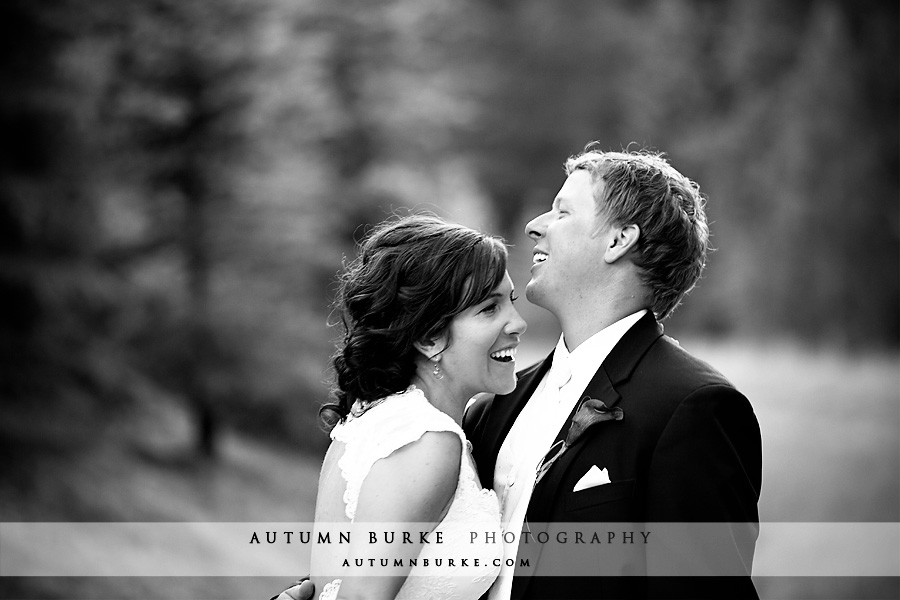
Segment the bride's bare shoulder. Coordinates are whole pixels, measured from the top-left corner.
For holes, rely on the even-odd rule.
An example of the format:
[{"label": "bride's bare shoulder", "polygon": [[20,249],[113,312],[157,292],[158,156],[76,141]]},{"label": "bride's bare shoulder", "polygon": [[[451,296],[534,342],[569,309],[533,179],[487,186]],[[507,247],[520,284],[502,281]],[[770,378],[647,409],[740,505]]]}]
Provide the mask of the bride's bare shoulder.
[{"label": "bride's bare shoulder", "polygon": [[361,489],[357,517],[358,521],[434,522],[439,521],[456,490],[461,462],[462,442],[457,433],[445,431],[428,431],[415,441],[400,448],[385,458],[376,462],[368,473]]}]

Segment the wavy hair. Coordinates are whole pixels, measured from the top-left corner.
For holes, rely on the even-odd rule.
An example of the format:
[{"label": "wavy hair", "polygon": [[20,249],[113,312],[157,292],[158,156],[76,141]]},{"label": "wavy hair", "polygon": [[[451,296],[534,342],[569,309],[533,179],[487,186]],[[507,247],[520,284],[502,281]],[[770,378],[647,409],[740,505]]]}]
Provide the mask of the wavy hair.
[{"label": "wavy hair", "polygon": [[335,379],[331,394],[333,402],[323,405],[318,414],[327,431],[346,418],[355,402],[360,402],[363,408],[375,401],[408,388],[415,374],[417,353],[413,343],[433,339],[446,332],[453,318],[468,308],[485,300],[501,282],[506,272],[507,250],[502,240],[432,216],[414,215],[387,221],[375,227],[360,246],[357,258],[347,265],[340,279],[335,306],[340,315],[343,335],[332,358]]},{"label": "wavy hair", "polygon": [[[637,224],[640,230],[634,262],[640,269],[642,280],[651,289],[652,299],[651,308],[658,319],[662,320],[669,316],[698,281],[705,265],[709,242],[709,232],[705,212],[705,197],[700,193],[699,186],[673,168],[660,154],[649,151],[605,152],[597,150],[597,143],[587,145],[582,153],[569,158],[564,165],[567,175],[577,170],[586,170],[592,175],[598,212],[615,225]],[[596,185],[601,179],[604,185]]]}]

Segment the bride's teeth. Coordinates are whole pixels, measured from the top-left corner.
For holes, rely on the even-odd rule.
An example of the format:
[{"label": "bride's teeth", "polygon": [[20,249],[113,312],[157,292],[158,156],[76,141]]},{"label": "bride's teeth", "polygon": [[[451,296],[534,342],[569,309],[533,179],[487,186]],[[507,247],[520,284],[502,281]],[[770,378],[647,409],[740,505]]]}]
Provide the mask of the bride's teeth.
[{"label": "bride's teeth", "polygon": [[516,347],[508,348],[489,354],[492,359],[499,360],[504,362],[508,362],[514,360],[516,353]]},{"label": "bride's teeth", "polygon": [[548,255],[544,253],[538,252],[533,255],[533,264],[538,264],[543,262],[548,259]]}]

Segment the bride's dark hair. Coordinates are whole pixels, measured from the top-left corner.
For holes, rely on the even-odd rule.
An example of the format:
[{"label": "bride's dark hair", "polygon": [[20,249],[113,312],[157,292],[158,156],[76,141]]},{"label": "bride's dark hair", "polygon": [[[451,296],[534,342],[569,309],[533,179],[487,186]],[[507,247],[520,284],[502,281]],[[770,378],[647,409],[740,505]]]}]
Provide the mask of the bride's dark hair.
[{"label": "bride's dark hair", "polygon": [[506,271],[507,252],[502,240],[432,216],[413,215],[387,221],[375,227],[360,246],[357,258],[348,265],[340,279],[335,305],[340,315],[343,334],[332,360],[335,378],[332,394],[333,402],[322,406],[318,415],[328,431],[345,418],[356,400],[363,405],[407,389],[415,373],[417,351],[413,343],[436,338],[445,331],[454,317],[468,308],[486,300],[503,279]]}]

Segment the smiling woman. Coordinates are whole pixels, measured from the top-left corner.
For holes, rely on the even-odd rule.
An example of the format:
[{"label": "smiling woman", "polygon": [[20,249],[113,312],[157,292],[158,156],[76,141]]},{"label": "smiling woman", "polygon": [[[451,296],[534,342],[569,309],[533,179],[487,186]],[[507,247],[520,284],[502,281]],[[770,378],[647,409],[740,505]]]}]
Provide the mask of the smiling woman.
[{"label": "smiling woman", "polygon": [[[500,517],[496,494],[481,488],[461,425],[465,403],[478,392],[508,393],[515,388],[515,352],[526,325],[516,310],[514,286],[506,270],[507,252],[502,240],[434,217],[417,215],[389,221],[376,227],[361,246],[358,255],[343,274],[336,302],[344,332],[333,361],[336,378],[333,401],[319,412],[333,439],[320,474],[316,511],[316,531],[342,525],[372,522],[391,523],[395,531],[428,529],[446,541],[439,545],[414,543],[397,546],[356,537],[350,545],[321,545],[313,549],[311,559],[312,580],[324,598],[408,598],[429,597],[465,600],[479,598],[490,586],[500,569],[494,561],[502,556],[502,545],[470,543],[468,532],[473,528],[500,533]],[[351,559],[364,556],[407,566],[376,577]],[[440,559],[467,556],[479,559],[464,563]]]},{"label": "smiling woman", "polygon": [[[456,365],[457,354],[473,351],[487,358],[486,353],[514,348],[525,325],[513,308],[512,283],[506,271],[507,251],[500,239],[430,216],[416,215],[383,223],[375,228],[361,246],[358,257],[348,267],[342,278],[336,302],[345,334],[332,361],[337,380],[333,393],[336,402],[322,407],[320,414],[329,428],[352,412],[360,413],[373,403],[406,389],[419,371],[453,375],[441,387],[476,387],[468,397],[482,391],[494,391],[477,383],[478,370],[469,371]],[[512,319],[511,334],[504,340],[498,330],[489,350],[482,348],[453,349],[457,339],[481,345],[483,332],[476,336],[474,331],[487,328]],[[429,384],[442,380],[435,377],[427,379]],[[475,320],[465,326],[468,317]]]},{"label": "smiling woman", "polygon": [[515,298],[512,280],[505,274],[501,284],[483,301],[465,310],[454,318],[446,332],[425,344],[419,345],[424,354],[430,358],[446,377],[428,383],[431,401],[454,417],[462,417],[457,400],[461,398],[468,399],[480,392],[509,393],[515,388],[515,356],[520,334],[524,331],[525,325],[513,306]]}]

